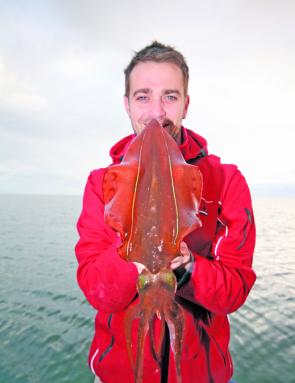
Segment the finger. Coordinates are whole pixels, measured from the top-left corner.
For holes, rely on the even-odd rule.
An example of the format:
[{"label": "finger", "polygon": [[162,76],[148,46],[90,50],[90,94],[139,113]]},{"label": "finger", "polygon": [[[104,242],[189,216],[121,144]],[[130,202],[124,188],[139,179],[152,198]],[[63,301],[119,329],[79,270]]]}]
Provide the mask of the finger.
[{"label": "finger", "polygon": [[185,256],[189,256],[190,254],[190,250],[187,248],[183,249],[180,249],[180,254],[184,257]]},{"label": "finger", "polygon": [[180,267],[182,264],[181,262],[173,262],[175,263],[171,263],[170,266],[171,269],[174,270]]},{"label": "finger", "polygon": [[192,261],[191,260],[190,254],[185,256],[180,256],[173,259],[170,264],[171,269],[173,270],[181,266],[185,266]]},{"label": "finger", "polygon": [[137,269],[139,274],[145,269],[145,266],[142,264],[138,262],[133,262],[135,265]]},{"label": "finger", "polygon": [[187,245],[183,240],[180,244],[180,250],[179,248],[181,255],[186,256],[190,254],[191,253]]},{"label": "finger", "polygon": [[178,256],[174,258],[171,262],[172,263],[177,263],[182,262],[183,256]]},{"label": "finger", "polygon": [[187,245],[183,240],[180,244],[180,249],[183,250],[188,250],[188,246]]}]

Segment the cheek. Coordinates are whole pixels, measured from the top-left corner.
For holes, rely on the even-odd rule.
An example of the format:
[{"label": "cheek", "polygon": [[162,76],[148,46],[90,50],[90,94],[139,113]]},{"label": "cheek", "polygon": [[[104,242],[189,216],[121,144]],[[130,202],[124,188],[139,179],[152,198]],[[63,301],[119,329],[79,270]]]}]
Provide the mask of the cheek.
[{"label": "cheek", "polygon": [[130,116],[135,120],[140,119],[141,117],[144,113],[144,108],[142,107],[137,106],[139,105],[133,105],[132,107],[131,105],[130,112]]},{"label": "cheek", "polygon": [[137,133],[139,133],[138,130],[140,130],[141,128],[141,126],[145,121],[146,120],[145,115],[142,111],[134,110],[129,116],[134,129],[136,129],[137,131]]},{"label": "cheek", "polygon": [[182,121],[183,118],[185,114],[185,111],[181,108],[172,108],[167,111],[167,117],[171,119],[175,123]]},{"label": "cheek", "polygon": [[138,124],[140,125],[145,123],[149,120],[151,116],[149,112],[141,109],[137,111],[136,115],[134,115],[134,117],[133,121]]},{"label": "cheek", "polygon": [[172,103],[167,105],[167,111],[168,111],[174,114],[174,115],[178,115],[182,114],[185,108],[184,109],[184,104],[181,102],[177,103]]}]

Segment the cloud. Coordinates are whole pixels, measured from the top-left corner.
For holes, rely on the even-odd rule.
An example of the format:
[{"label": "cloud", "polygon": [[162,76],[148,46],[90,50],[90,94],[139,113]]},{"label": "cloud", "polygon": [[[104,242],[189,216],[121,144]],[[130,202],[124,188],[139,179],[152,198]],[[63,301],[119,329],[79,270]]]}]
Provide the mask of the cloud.
[{"label": "cloud", "polygon": [[[146,4],[131,0],[115,2],[67,0],[61,1],[45,1],[39,2],[6,2],[1,5],[0,24],[0,98],[1,170],[10,172],[5,179],[6,190],[15,190],[14,179],[18,179],[18,191],[24,179],[33,179],[42,173],[49,177],[48,190],[58,193],[67,186],[49,179],[72,179],[79,193],[90,169],[107,165],[109,147],[121,137],[130,133],[130,124],[123,108],[124,77],[122,72],[134,52],[155,39],[173,45],[185,54],[189,64],[191,77],[190,83],[191,105],[185,125],[208,138],[210,150],[223,158],[225,162],[237,162],[250,181],[263,180],[294,181],[295,174],[292,166],[293,140],[292,136],[295,126],[295,113],[293,105],[295,84],[295,57],[293,46],[295,31],[292,16],[295,9],[295,3],[290,1],[246,1],[209,2],[187,0],[184,4],[178,1],[150,1]],[[276,166],[269,166],[274,155]],[[23,182],[27,191],[30,183]]]},{"label": "cloud", "polygon": [[24,79],[19,76],[5,65],[4,59],[0,56],[0,87],[1,91],[0,96],[0,103],[2,110],[6,109],[11,112],[16,113],[20,111],[35,112],[44,111],[48,106],[48,99],[44,95],[40,94],[32,82],[28,79]]}]

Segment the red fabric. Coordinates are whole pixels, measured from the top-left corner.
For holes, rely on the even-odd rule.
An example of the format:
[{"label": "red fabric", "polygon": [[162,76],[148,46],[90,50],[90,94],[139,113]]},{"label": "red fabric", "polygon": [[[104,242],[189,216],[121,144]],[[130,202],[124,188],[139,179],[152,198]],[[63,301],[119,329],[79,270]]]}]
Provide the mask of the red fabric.
[{"label": "red fabric", "polygon": [[[206,140],[191,131],[183,128],[183,143],[179,146],[187,162],[198,164],[203,174],[204,186],[200,217],[204,226],[187,237],[186,242],[196,258],[190,279],[177,292],[178,299],[185,309],[185,325],[182,364],[183,383],[197,382],[202,383],[224,383],[229,381],[233,372],[230,354],[228,349],[230,334],[227,314],[237,310],[245,301],[256,278],[251,266],[255,242],[255,227],[250,194],[245,179],[234,165],[220,165],[219,157],[207,154]],[[95,335],[89,352],[89,364],[92,370],[104,383],[125,382],[133,382],[133,374],[127,354],[124,333],[124,309],[131,304],[136,304],[136,282],[138,274],[136,267],[120,258],[116,250],[120,242],[117,234],[104,223],[104,206],[102,196],[102,183],[104,168],[91,173],[86,184],[82,212],[77,225],[80,237],[76,247],[76,254],[79,265],[77,275],[78,282],[90,304],[98,310],[95,322]],[[144,383],[160,383],[160,376],[158,367],[151,356],[148,339],[145,346]],[[110,153],[115,163],[119,163],[133,135],[123,139],[112,148]],[[176,383],[173,355],[170,351],[169,375],[168,383]],[[136,343],[136,322],[133,342]],[[155,332],[159,331],[159,324],[157,320]]]}]

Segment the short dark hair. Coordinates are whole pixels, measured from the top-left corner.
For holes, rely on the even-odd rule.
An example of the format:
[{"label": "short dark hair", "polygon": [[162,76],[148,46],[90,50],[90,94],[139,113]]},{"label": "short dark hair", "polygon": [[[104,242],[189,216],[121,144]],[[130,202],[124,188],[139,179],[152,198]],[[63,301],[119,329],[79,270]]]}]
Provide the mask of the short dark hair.
[{"label": "short dark hair", "polygon": [[172,47],[158,42],[159,41],[153,41],[152,43],[136,53],[124,71],[125,77],[125,96],[129,97],[130,87],[130,75],[135,66],[140,63],[145,62],[151,61],[155,62],[160,63],[166,62],[173,63],[178,66],[181,70],[183,75],[184,85],[184,92],[186,96],[188,91],[189,70],[188,66],[184,57],[182,54]]}]

